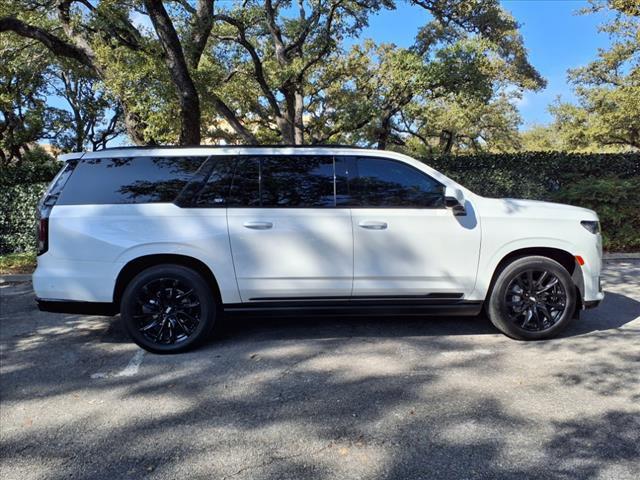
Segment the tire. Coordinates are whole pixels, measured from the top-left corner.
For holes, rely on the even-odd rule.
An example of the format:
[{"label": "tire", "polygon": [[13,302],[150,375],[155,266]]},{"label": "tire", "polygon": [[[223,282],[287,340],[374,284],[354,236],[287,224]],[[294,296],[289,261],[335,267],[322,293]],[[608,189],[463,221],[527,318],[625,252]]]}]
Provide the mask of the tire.
[{"label": "tire", "polygon": [[121,300],[121,317],[127,331],[134,342],[147,351],[161,354],[180,353],[195,347],[207,338],[211,332],[218,314],[218,302],[210,287],[200,274],[184,266],[168,264],[149,267],[134,277],[126,287]]},{"label": "tire", "polygon": [[564,330],[571,321],[576,307],[577,296],[575,286],[568,271],[556,261],[543,256],[527,256],[515,260],[500,271],[490,293],[487,311],[489,318],[493,325],[506,335],[517,340],[540,340],[554,337]]}]

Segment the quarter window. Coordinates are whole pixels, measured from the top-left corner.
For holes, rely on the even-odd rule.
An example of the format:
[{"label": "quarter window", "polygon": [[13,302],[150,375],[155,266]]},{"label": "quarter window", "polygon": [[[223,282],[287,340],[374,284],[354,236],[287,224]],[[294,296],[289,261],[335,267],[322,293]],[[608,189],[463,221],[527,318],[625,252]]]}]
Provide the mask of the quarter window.
[{"label": "quarter window", "polygon": [[173,202],[201,165],[204,159],[200,157],[131,157],[129,158],[105,158],[80,160],[61,193],[58,204],[63,205],[152,203]]},{"label": "quarter window", "polygon": [[227,206],[228,198],[234,172],[237,163],[235,157],[211,156],[199,171],[190,184],[182,193],[184,196],[184,205],[178,204],[182,206],[188,206],[204,208],[208,208],[223,207]]}]

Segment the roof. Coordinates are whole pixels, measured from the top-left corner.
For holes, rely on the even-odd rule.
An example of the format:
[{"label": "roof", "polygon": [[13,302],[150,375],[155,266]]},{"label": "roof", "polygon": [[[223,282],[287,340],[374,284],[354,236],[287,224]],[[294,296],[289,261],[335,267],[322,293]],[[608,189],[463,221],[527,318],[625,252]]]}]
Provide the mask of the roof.
[{"label": "roof", "polygon": [[200,146],[186,147],[164,146],[126,147],[109,148],[92,152],[78,152],[59,155],[59,160],[108,158],[118,157],[125,158],[148,156],[160,156],[164,157],[181,156],[209,156],[242,155],[318,155],[330,153],[337,155],[353,155],[377,157],[383,157],[398,160],[425,172],[446,185],[453,185],[467,192],[471,192],[444,175],[425,164],[404,154],[397,152],[342,145],[310,145],[294,146],[290,145],[230,146],[219,146]]},{"label": "roof", "polygon": [[98,158],[114,156],[123,156],[130,157],[148,155],[162,155],[167,156],[188,155],[193,156],[234,154],[251,153],[266,154],[270,153],[289,154],[295,151],[305,154],[332,151],[364,151],[369,149],[356,146],[333,144],[303,145],[211,145],[189,146],[132,146],[112,147],[90,152],[74,152],[61,155],[57,158],[64,161],[81,158]]}]

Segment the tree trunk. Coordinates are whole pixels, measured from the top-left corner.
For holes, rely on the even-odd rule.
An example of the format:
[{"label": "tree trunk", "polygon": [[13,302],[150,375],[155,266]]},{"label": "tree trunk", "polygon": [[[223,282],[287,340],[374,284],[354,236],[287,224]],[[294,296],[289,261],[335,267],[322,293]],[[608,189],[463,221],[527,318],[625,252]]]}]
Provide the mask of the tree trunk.
[{"label": "tree trunk", "polygon": [[440,135],[439,141],[441,152],[445,154],[450,154],[455,140],[455,133],[451,131],[447,130],[443,130]]},{"label": "tree trunk", "polygon": [[153,24],[165,54],[164,59],[177,92],[180,108],[180,133],[179,144],[184,145],[199,145],[201,140],[200,128],[201,124],[200,99],[187,65],[179,38],[171,20],[161,1],[157,0],[144,0],[144,4]]},{"label": "tree trunk", "polygon": [[380,126],[377,133],[377,149],[382,150],[386,149],[391,132],[391,122],[392,112],[386,111],[382,117]]},{"label": "tree trunk", "polygon": [[304,145],[304,125],[303,121],[304,105],[304,98],[301,84],[296,87],[294,95],[294,113],[293,118],[294,122],[293,126],[294,134],[294,145]]}]

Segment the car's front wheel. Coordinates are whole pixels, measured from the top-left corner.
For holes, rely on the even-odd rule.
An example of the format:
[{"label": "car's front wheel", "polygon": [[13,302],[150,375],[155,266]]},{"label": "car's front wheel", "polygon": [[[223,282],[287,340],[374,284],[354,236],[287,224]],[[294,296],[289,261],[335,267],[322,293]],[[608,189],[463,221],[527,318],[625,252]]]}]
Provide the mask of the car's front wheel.
[{"label": "car's front wheel", "polygon": [[572,320],[577,300],[576,289],[569,273],[561,264],[547,257],[529,256],[517,259],[508,265],[499,273],[488,300],[487,312],[490,320],[500,331],[513,338],[523,340],[534,340],[550,338],[560,333]]},{"label": "car's front wheel", "polygon": [[180,265],[158,265],[142,271],[127,285],[121,300],[121,316],[127,330],[134,342],[146,350],[156,353],[178,353],[191,348],[204,340],[212,330],[217,314],[217,302],[209,286],[199,273]]}]

